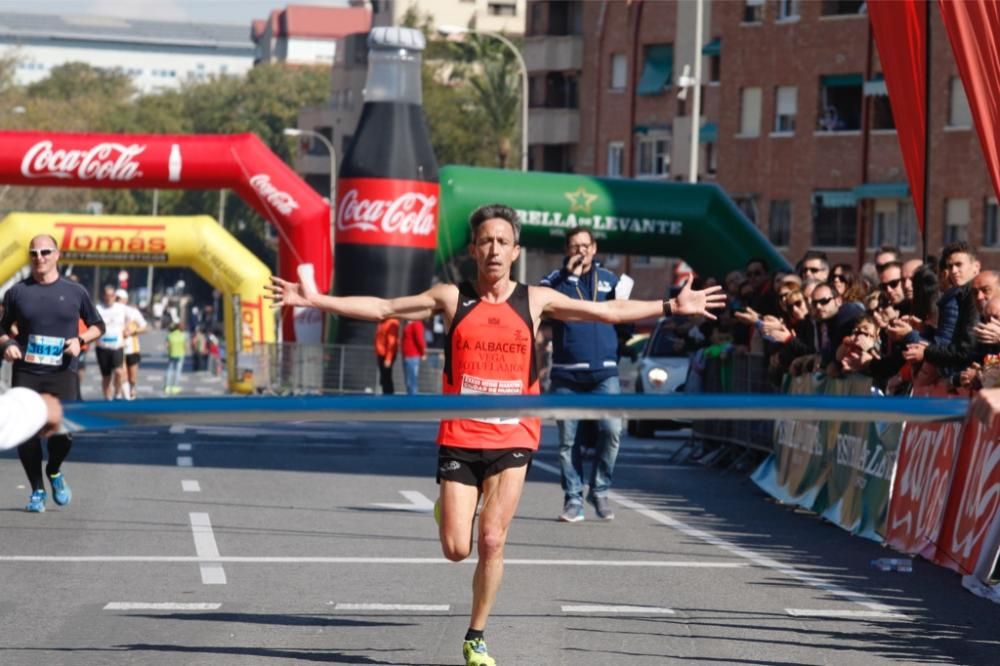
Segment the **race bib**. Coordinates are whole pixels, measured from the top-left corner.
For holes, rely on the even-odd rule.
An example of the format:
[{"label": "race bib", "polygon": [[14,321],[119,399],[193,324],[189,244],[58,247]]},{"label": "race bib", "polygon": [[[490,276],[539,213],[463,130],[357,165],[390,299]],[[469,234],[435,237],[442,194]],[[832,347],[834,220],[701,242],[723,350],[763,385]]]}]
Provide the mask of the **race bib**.
[{"label": "race bib", "polygon": [[27,348],[24,360],[28,363],[49,366],[62,366],[65,343],[65,338],[37,335],[29,335]]},{"label": "race bib", "polygon": [[114,333],[109,335],[103,335],[99,340],[100,346],[104,347],[117,348],[119,345],[120,337]]},{"label": "race bib", "polygon": [[[523,391],[523,383],[519,380],[508,380],[486,379],[463,374],[460,393],[464,395],[521,395]],[[474,418],[470,419],[478,422],[499,425],[516,425],[520,420],[516,417],[511,418],[495,417],[493,418]]]}]

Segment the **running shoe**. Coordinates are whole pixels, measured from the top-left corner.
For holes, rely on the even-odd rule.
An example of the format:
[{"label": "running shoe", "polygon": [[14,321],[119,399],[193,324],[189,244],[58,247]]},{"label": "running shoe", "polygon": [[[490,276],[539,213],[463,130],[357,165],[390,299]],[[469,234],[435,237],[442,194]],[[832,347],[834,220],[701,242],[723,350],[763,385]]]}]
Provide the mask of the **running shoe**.
[{"label": "running shoe", "polygon": [[559,521],[571,523],[578,522],[584,520],[584,507],[582,502],[576,499],[570,499],[565,502],[563,512],[559,517]]},{"label": "running shoe", "polygon": [[439,526],[441,523],[441,516],[440,497],[434,502],[433,512],[433,516],[435,521]]},{"label": "running shoe", "polygon": [[487,647],[483,638],[475,638],[477,639],[463,641],[463,655],[466,660],[466,666],[496,666],[496,661],[488,655]]},{"label": "running shoe", "polygon": [[34,490],[28,503],[24,509],[29,512],[40,513],[45,511],[45,507],[47,496],[46,492],[43,490]]},{"label": "running shoe", "polygon": [[62,506],[69,504],[72,497],[72,492],[61,473],[49,476],[53,494],[53,498],[56,504]]},{"label": "running shoe", "polygon": [[601,520],[608,521],[614,520],[615,514],[608,501],[607,497],[594,495],[590,499],[595,508],[595,511],[597,515]]}]

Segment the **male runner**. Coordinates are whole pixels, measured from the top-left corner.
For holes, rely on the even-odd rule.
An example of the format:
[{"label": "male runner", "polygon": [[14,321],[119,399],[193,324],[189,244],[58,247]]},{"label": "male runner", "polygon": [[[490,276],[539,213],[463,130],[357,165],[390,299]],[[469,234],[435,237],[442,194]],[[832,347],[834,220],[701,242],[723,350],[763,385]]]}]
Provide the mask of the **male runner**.
[{"label": "male runner", "polygon": [[[540,319],[587,320],[617,323],[657,317],[666,313],[713,316],[707,310],[723,308],[726,299],[719,286],[696,292],[686,286],[676,298],[665,301],[577,301],[549,288],[521,285],[510,279],[511,264],[519,257],[519,223],[515,210],[500,204],[481,207],[471,214],[472,242],[469,249],[477,265],[477,281],[460,285],[439,284],[420,294],[392,299],[362,296],[338,297],[322,295],[308,287],[273,277],[269,290],[275,307],[313,307],[342,316],[377,321],[392,317],[418,321],[442,312],[448,333],[443,382],[445,394],[539,394],[534,339]],[[438,434],[439,536],[445,558],[458,562],[470,556],[472,531],[478,502],[482,498],[478,531],[478,561],[474,575],[471,621],[462,647],[467,666],[494,666],[495,660],[488,655],[483,633],[503,575],[503,551],[509,528],[522,492],[529,463],[540,439],[540,418],[505,418],[501,419],[443,419]]]},{"label": "male runner", "polygon": [[[4,297],[4,315],[0,322],[0,347],[7,361],[13,363],[12,385],[16,387],[24,387],[68,401],[78,400],[77,360],[82,344],[92,342],[104,333],[104,324],[85,290],[81,285],[60,277],[58,267],[59,251],[55,239],[47,235],[38,235],[29,242],[31,275],[7,291]],[[30,512],[44,512],[47,499],[42,472],[42,446],[39,436],[34,436],[18,448],[18,454],[30,482],[32,494],[26,509]],[[61,472],[61,465],[69,453],[72,442],[70,434],[58,434],[48,438],[49,460],[45,470],[50,480],[55,502],[61,506],[71,501],[71,491]],[[80,318],[86,323],[87,329],[82,335],[77,333]]]},{"label": "male runner", "polygon": [[126,369],[127,384],[121,387],[122,397],[127,400],[134,400],[137,395],[137,383],[139,366],[141,359],[139,335],[147,330],[148,324],[141,312],[134,306],[128,304],[129,295],[125,289],[117,289],[116,294],[116,300],[126,307],[126,321],[124,331],[124,358]]},{"label": "male runner", "polygon": [[125,305],[116,301],[115,288],[108,284],[103,290],[102,303],[97,305],[97,310],[101,318],[105,323],[106,329],[97,342],[96,355],[102,378],[102,388],[106,400],[113,400],[115,396],[115,386],[119,384],[126,395],[130,394],[130,389],[127,384],[124,361],[125,330],[128,313]]}]

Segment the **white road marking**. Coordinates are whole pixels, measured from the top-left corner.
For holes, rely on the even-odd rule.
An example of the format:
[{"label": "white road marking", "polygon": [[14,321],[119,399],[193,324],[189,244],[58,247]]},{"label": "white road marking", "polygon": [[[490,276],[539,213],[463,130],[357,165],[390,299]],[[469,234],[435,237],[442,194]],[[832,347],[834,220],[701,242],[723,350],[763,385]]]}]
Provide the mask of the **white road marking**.
[{"label": "white road marking", "polygon": [[[878,602],[865,594],[845,589],[822,578],[802,571],[769,557],[763,556],[749,549],[742,547],[704,530],[692,527],[660,511],[652,509],[617,492],[612,492],[607,496],[617,503],[654,521],[679,531],[688,536],[717,547],[731,554],[744,559],[758,566],[775,571],[814,588],[858,604],[872,611],[883,613],[899,613],[898,609]],[[532,465],[555,475],[560,475],[559,467],[535,460]]]},{"label": "white road marking", "polygon": [[424,612],[446,612],[450,610],[450,605],[446,604],[397,604],[375,603],[336,603],[334,606],[334,611],[401,611]]},{"label": "white road marking", "polygon": [[812,609],[801,609],[787,608],[786,611],[789,615],[797,617],[807,617],[837,619],[883,619],[908,620],[911,618],[900,612],[878,611],[836,610]]},{"label": "white road marking", "polygon": [[104,606],[103,610],[176,610],[180,611],[185,610],[217,610],[221,607],[221,603],[195,603],[154,602],[150,603],[142,602],[110,602]]},{"label": "white road marking", "polygon": [[184,424],[175,424],[170,426],[169,431],[170,434],[183,434],[187,431],[188,426]]},{"label": "white road marking", "polygon": [[190,456],[178,456],[176,461],[178,467],[193,467],[193,458]]},{"label": "white road marking", "polygon": [[182,490],[185,492],[201,492],[200,483],[196,480],[181,480]]},{"label": "white road marking", "polygon": [[189,443],[179,443],[177,446],[177,450],[181,452],[188,452],[192,450],[192,445]]},{"label": "white road marking", "polygon": [[613,614],[675,614],[674,610],[667,608],[624,605],[563,605],[561,608],[563,613],[584,613]]},{"label": "white road marking", "polygon": [[213,533],[209,515],[205,513],[189,513],[196,553],[203,560],[207,559],[216,561],[211,563],[203,562],[200,567],[203,584],[226,584],[226,576],[222,566],[218,561],[220,558],[217,544]]},{"label": "white road marking", "polygon": [[[195,556],[105,556],[101,555],[81,556],[39,555],[35,556],[19,555],[0,555],[0,562],[71,563],[226,563],[251,564],[379,564],[454,565],[443,557],[424,558],[295,556],[227,556],[200,554]],[[530,566],[640,568],[704,568],[735,569],[750,566],[744,562],[664,561],[654,560],[567,560],[511,559],[504,562],[509,566]],[[477,565],[477,559],[471,558],[462,562],[468,565]]]},{"label": "white road marking", "polygon": [[419,491],[403,490],[399,493],[407,500],[407,503],[375,503],[374,506],[387,509],[428,513],[432,511],[435,503]]}]

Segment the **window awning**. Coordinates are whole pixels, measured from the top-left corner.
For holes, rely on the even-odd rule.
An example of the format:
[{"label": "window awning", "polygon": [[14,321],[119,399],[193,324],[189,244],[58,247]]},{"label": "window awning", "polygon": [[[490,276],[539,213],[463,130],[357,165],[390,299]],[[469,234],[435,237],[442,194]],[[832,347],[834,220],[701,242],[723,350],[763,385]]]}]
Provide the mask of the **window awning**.
[{"label": "window awning", "polygon": [[863,86],[863,75],[859,73],[856,74],[842,74],[824,75],[820,78],[821,86],[829,88],[840,87]]},{"label": "window awning", "polygon": [[853,190],[824,190],[814,192],[813,197],[814,203],[825,208],[853,208],[856,204],[856,198]]},{"label": "window awning", "polygon": [[854,188],[853,193],[856,199],[902,199],[910,196],[910,190],[907,182],[888,182],[886,183],[865,183]]},{"label": "window awning", "polygon": [[638,134],[646,134],[660,132],[669,132],[672,128],[671,124],[667,123],[653,123],[651,124],[643,124],[634,126],[633,133]]},{"label": "window awning", "polygon": [[716,123],[710,122],[711,123],[706,123],[699,128],[699,143],[713,143],[717,142],[718,128]]},{"label": "window awning", "polygon": [[873,74],[873,79],[865,82],[863,86],[863,92],[865,96],[888,96],[886,85],[882,73]]},{"label": "window awning", "polygon": [[721,45],[722,41],[720,37],[717,37],[703,47],[702,54],[708,56],[717,56],[721,54]]},{"label": "window awning", "polygon": [[646,57],[637,90],[637,95],[658,95],[671,84],[673,55],[672,46],[668,45],[647,46]]}]

